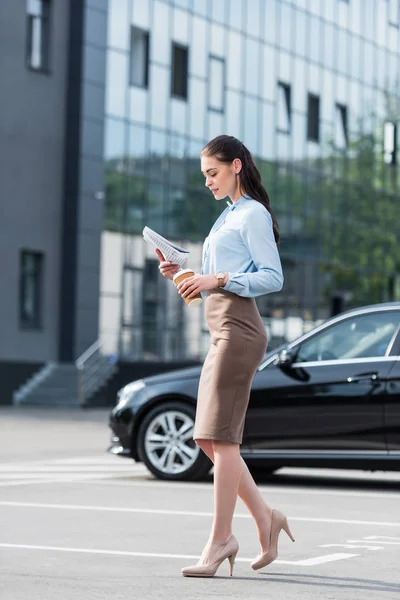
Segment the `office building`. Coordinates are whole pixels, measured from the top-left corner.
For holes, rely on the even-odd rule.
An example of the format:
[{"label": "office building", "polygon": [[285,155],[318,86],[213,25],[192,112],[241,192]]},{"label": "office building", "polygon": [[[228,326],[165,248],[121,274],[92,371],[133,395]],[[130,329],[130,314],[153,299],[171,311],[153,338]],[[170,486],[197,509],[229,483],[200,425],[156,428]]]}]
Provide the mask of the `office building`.
[{"label": "office building", "polygon": [[347,307],[400,298],[399,229],[400,212],[398,115],[400,106],[400,17],[398,0],[155,0],[8,0],[0,6],[1,93],[2,217],[0,224],[2,300],[0,311],[0,371],[10,393],[29,376],[48,363],[72,363],[99,339],[102,351],[132,362],[202,360],[209,341],[202,308],[187,309],[172,284],[159,276],[157,257],[140,235],[145,224],[191,250],[190,267],[200,269],[202,241],[222,208],[205,188],[198,155],[208,140],[223,132],[239,137],[254,155],[280,226],[285,285],[281,292],[256,299],[273,347]]}]

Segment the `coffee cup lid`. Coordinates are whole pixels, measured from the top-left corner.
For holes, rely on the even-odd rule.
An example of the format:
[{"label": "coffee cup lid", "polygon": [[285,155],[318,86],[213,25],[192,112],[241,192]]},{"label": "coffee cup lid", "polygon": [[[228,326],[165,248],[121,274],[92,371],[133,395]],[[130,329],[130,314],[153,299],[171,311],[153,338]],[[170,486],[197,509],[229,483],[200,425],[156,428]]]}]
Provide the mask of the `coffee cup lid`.
[{"label": "coffee cup lid", "polygon": [[183,269],[179,271],[173,276],[173,281],[178,277],[185,273],[189,273],[189,272],[194,274],[194,273],[193,269]]}]

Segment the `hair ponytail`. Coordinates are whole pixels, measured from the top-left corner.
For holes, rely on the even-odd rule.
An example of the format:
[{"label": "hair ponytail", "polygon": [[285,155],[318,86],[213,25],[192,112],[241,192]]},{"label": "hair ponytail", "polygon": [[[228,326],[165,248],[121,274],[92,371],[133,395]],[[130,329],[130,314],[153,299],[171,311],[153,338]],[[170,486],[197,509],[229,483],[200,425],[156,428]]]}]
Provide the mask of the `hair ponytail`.
[{"label": "hair ponytail", "polygon": [[279,230],[277,221],[271,209],[269,197],[265,188],[262,183],[261,176],[247,147],[235,137],[226,135],[220,135],[209,142],[203,149],[201,154],[209,156],[216,156],[217,160],[224,163],[232,163],[235,158],[239,158],[242,163],[242,168],[239,174],[241,189],[253,199],[261,203],[268,211],[271,215],[274,235],[277,246],[279,246]]}]

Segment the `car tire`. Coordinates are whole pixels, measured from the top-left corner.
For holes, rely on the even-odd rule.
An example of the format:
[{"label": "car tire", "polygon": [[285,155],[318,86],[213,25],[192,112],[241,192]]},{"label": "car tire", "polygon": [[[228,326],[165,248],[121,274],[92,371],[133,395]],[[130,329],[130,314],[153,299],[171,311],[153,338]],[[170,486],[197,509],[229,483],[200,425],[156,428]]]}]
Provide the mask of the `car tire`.
[{"label": "car tire", "polygon": [[192,438],[195,416],[195,408],[185,402],[177,401],[169,401],[158,405],[148,412],[141,423],[138,433],[138,452],[141,459],[146,466],[158,479],[167,480],[196,480],[205,477],[212,467],[212,463],[196,444]]}]

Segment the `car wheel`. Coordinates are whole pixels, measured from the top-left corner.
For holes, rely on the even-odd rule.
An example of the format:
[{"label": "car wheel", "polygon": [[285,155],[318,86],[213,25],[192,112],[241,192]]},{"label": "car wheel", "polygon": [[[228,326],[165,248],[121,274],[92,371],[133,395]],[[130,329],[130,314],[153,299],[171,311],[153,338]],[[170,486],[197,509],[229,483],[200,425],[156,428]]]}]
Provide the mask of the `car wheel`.
[{"label": "car wheel", "polygon": [[138,451],[141,459],[147,467],[157,478],[165,480],[192,480],[202,478],[210,471],[212,464],[208,458],[193,441],[193,433],[195,414],[195,409],[187,403],[178,402],[165,402],[152,409],[144,418],[140,426],[138,434]]}]

